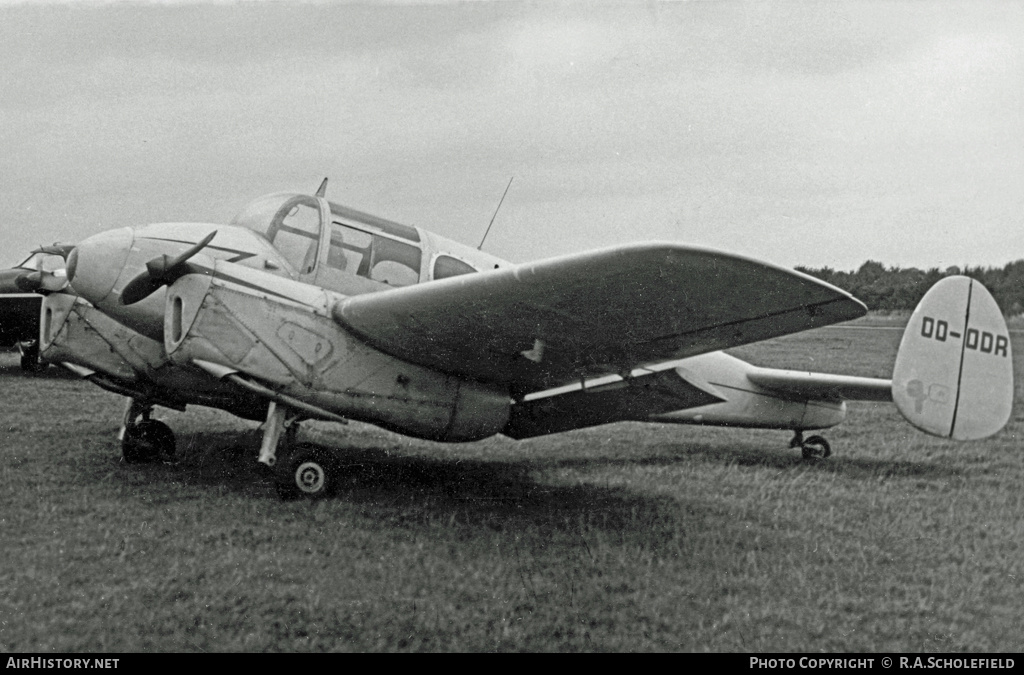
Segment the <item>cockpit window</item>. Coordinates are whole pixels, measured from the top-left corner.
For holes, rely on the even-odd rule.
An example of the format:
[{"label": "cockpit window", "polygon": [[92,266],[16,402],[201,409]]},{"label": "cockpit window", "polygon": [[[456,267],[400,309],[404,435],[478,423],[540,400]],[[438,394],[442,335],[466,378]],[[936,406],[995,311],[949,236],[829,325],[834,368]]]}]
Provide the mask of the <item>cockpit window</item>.
[{"label": "cockpit window", "polygon": [[413,227],[397,223],[336,204],[330,203],[331,214],[338,220],[357,224],[361,228],[370,231],[378,231],[390,236],[399,238],[414,242],[420,242],[419,232]]},{"label": "cockpit window", "polygon": [[477,272],[478,270],[466,263],[453,257],[446,255],[439,255],[434,264],[433,280],[437,280]]},{"label": "cockpit window", "polygon": [[418,247],[380,234],[373,233],[336,221],[331,223],[331,237],[327,260],[328,267],[349,272],[394,286],[407,286],[419,282],[422,253]]},{"label": "cockpit window", "polygon": [[277,194],[259,199],[249,205],[232,221],[232,225],[245,227],[265,237],[299,274],[308,274],[314,270],[317,258],[321,225],[318,202],[315,198],[301,195]]},{"label": "cockpit window", "polygon": [[318,252],[320,216],[316,201],[310,203],[299,202],[292,205],[275,219],[274,224],[268,233],[268,237],[276,249],[302,274],[308,274],[314,270]]},{"label": "cockpit window", "polygon": [[[343,271],[394,286],[405,286],[419,283],[422,260],[419,231],[415,228],[390,221],[334,204],[330,204],[332,219],[325,269]],[[232,221],[232,225],[248,228],[266,238],[300,275],[311,273],[315,269],[322,226],[318,199],[290,192],[263,197],[252,202]]]}]

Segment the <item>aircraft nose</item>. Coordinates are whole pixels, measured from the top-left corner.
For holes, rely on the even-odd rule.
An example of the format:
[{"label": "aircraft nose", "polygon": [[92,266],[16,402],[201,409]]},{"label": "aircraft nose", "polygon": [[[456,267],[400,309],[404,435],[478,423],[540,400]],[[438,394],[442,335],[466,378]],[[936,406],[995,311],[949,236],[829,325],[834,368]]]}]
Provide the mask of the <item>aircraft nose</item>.
[{"label": "aircraft nose", "polygon": [[130,227],[103,232],[88,238],[77,245],[68,256],[66,272],[69,283],[76,292],[94,304],[98,304],[109,295],[122,272],[134,242],[134,234]]}]

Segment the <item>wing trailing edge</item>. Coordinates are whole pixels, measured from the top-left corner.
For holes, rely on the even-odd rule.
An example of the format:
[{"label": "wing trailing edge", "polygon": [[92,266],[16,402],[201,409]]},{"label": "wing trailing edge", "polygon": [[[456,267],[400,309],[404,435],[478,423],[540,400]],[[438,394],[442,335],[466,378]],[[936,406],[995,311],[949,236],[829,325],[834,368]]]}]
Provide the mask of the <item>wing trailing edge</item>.
[{"label": "wing trailing edge", "polygon": [[620,421],[644,421],[655,415],[679,409],[697,407],[721,402],[726,399],[711,385],[683,368],[671,368],[656,372],[624,378],[613,376],[597,381],[574,387],[572,391],[517,402],[512,408],[509,421],[502,433],[507,436],[520,439]]}]

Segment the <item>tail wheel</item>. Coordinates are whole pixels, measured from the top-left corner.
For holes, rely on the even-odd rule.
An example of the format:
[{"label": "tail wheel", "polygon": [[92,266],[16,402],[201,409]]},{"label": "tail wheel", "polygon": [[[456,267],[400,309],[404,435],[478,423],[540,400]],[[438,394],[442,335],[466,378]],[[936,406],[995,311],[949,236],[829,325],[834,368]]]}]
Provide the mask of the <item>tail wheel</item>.
[{"label": "tail wheel", "polygon": [[122,444],[122,455],[125,463],[145,463],[157,461],[162,459],[173,460],[175,456],[176,446],[174,434],[166,424],[156,420],[144,420],[127,428]]},{"label": "tail wheel", "polygon": [[805,439],[801,445],[802,456],[806,459],[811,460],[818,460],[828,458],[831,454],[831,449],[829,444],[826,439],[819,435],[815,435]]},{"label": "tail wheel", "polygon": [[322,498],[333,493],[337,485],[336,467],[332,456],[323,450],[303,444],[298,446],[284,461],[279,461],[275,469],[275,486],[280,497],[287,500],[300,498],[315,499]]}]

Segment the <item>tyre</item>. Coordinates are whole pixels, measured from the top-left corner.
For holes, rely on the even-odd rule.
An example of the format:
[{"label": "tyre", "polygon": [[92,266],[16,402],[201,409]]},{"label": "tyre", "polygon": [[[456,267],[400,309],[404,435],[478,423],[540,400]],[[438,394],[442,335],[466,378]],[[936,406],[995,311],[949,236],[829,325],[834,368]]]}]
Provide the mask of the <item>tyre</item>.
[{"label": "tyre", "polygon": [[812,460],[818,460],[828,458],[831,454],[830,446],[826,439],[821,436],[815,435],[806,439],[801,446],[802,455],[805,459]]},{"label": "tyre", "polygon": [[145,463],[157,461],[162,459],[173,460],[175,456],[176,445],[174,435],[170,428],[165,424],[156,420],[145,420],[127,429],[122,445],[122,455],[125,463]]},{"label": "tyre", "polygon": [[47,364],[40,361],[40,349],[37,341],[21,346],[20,365],[23,372],[34,373],[40,372],[46,368]]},{"label": "tyre", "polygon": [[330,453],[308,445],[298,445],[294,451],[280,461],[275,469],[275,486],[280,497],[286,500],[301,498],[312,499],[319,499],[333,494],[337,484],[336,466]]}]

